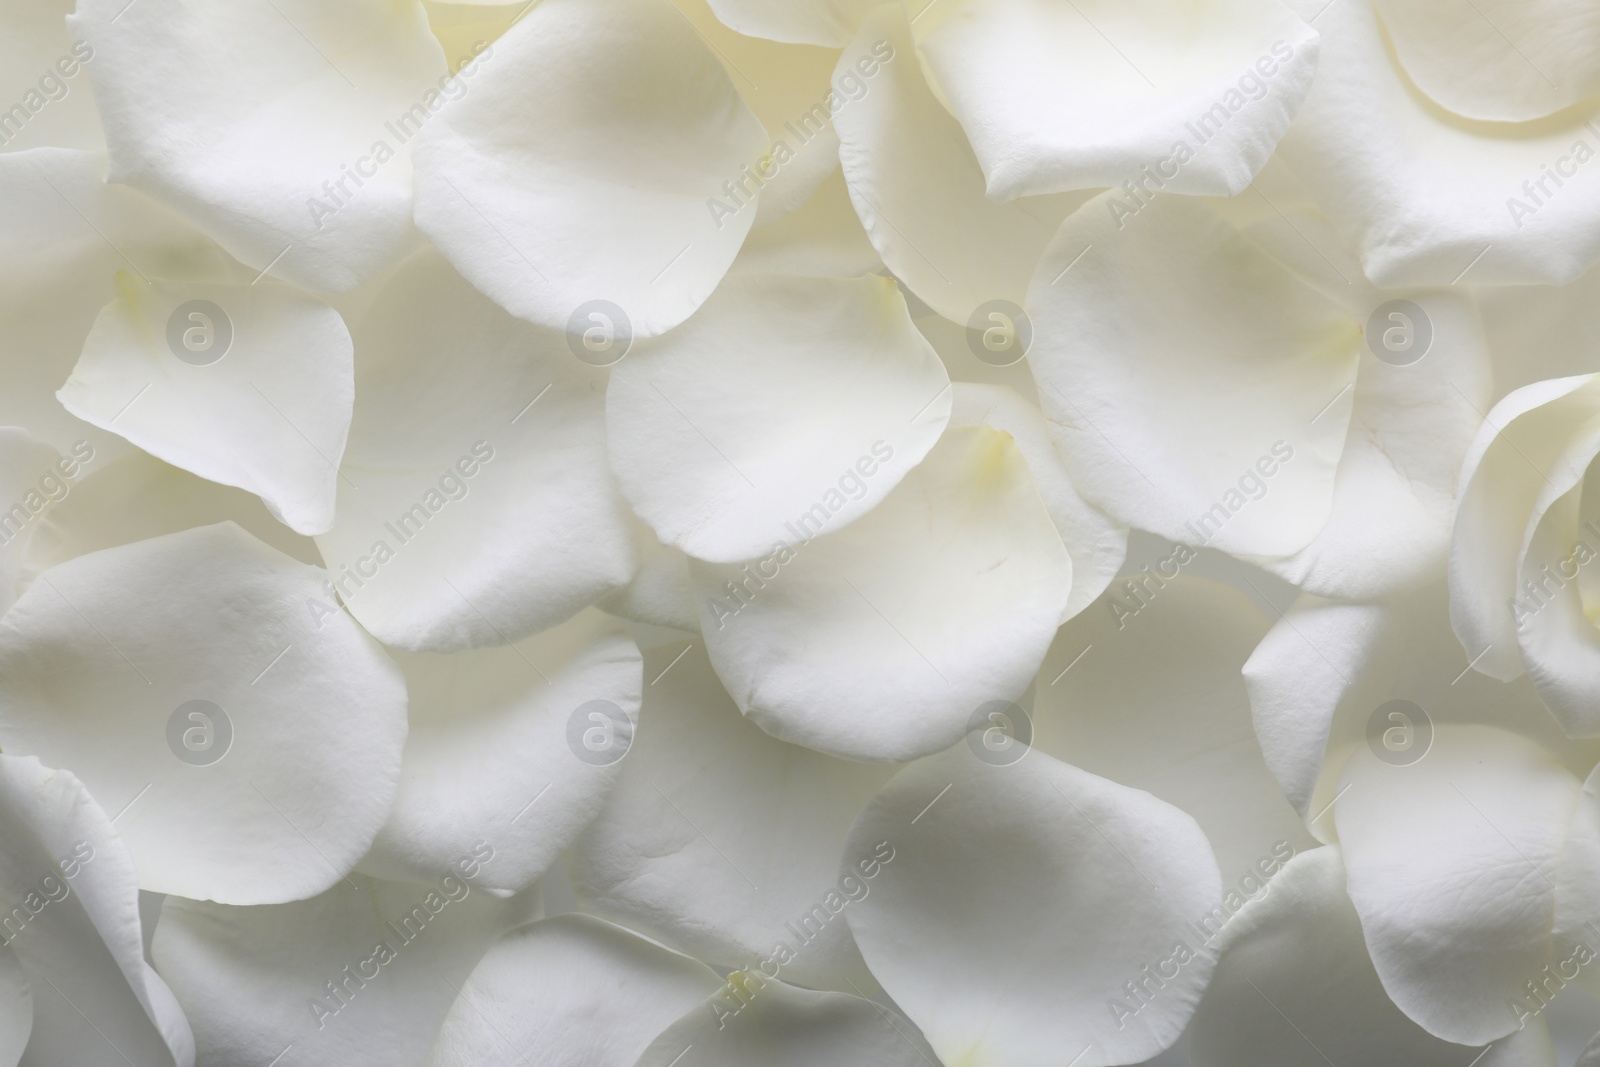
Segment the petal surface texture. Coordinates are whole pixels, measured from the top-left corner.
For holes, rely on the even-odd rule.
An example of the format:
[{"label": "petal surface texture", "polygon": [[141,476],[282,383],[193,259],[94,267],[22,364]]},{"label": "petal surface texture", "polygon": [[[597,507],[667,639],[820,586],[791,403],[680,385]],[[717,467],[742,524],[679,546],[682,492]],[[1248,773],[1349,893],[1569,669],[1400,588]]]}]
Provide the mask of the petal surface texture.
[{"label": "petal surface texture", "polygon": [[309,896],[338,882],[370,846],[395,794],[406,731],[404,682],[396,666],[348,616],[326,605],[323,572],[282,555],[227,522],[84,555],[43,573],[0,623],[0,744],[69,768],[115,810],[143,889],[238,903],[267,903]]}]

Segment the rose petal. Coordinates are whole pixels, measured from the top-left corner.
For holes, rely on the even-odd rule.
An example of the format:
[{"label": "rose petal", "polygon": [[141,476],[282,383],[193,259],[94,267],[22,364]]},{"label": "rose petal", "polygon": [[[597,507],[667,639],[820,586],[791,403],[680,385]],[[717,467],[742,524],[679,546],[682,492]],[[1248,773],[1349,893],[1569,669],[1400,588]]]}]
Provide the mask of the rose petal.
[{"label": "rose petal", "polygon": [[258,493],[275,516],[302,534],[323,533],[333,524],[338,464],[348,433],[353,396],[352,343],[342,318],[331,308],[279,282],[146,283],[126,272],[118,272],[118,298],[102,310],[84,344],[82,356],[57,395],[65,408],[83,420],[120,435],[159,458],[210,480]]},{"label": "rose petal", "polygon": [[325,603],[323,572],[286,558],[227,522],[83,555],[43,573],[0,622],[0,744],[69,768],[115,811],[144,889],[244,904],[303,898],[336,883],[371,845],[394,796],[406,731],[404,686],[398,670],[350,618]]},{"label": "rose petal", "polygon": [[775,41],[802,43],[838,48],[847,43],[855,29],[876,4],[875,0],[709,0],[711,7],[723,23],[743,34]]},{"label": "rose petal", "polygon": [[1036,490],[1025,459],[1006,434],[984,427],[950,429],[924,460],[868,515],[838,532],[812,536],[816,527],[797,520],[794,540],[744,568],[690,561],[710,661],[741,709],[774,736],[849,759],[906,760],[945,748],[961,737],[972,712],[988,700],[1013,699],[1027,687],[1062,616],[1071,584],[1071,561]]},{"label": "rose petal", "polygon": [[870,896],[845,911],[862,953],[885,990],[919,1027],[944,1063],[1060,1064],[1076,1056],[1084,1067],[1142,1061],[1173,1045],[1198,1001],[1214,961],[1193,953],[1152,1003],[1137,1011],[1108,1009],[1129,996],[1145,965],[1157,965],[1187,933],[1187,921],[1214,905],[1221,896],[1218,870],[1204,835],[1191,817],[1142,791],[1126,788],[1032,750],[1006,766],[981,760],[964,744],[906,767],[873,800],[852,828],[844,863],[872,853],[884,862]]},{"label": "rose petal", "polygon": [[[495,62],[482,66],[471,94],[423,130],[416,149],[416,224],[475,286],[519,317],[561,330],[593,300],[621,306],[636,337],[655,336],[682,322],[708,297],[732,261],[754,217],[741,207],[752,193],[742,168],[755,165],[768,146],[763,128],[739,98],[716,56],[681,15],[663,0],[559,0],[538,4],[495,44]],[[726,192],[739,181],[747,182],[745,196]],[[713,197],[723,203],[726,215],[707,209]],[[595,152],[598,143],[628,148]]]},{"label": "rose petal", "polygon": [[1115,217],[1113,194],[1104,194],[1069,217],[1041,262],[1028,298],[1036,337],[1029,359],[1059,452],[1083,495],[1116,519],[1174,540],[1252,555],[1283,556],[1302,549],[1325,524],[1332,506],[1335,474],[1351,415],[1350,387],[1356,376],[1360,332],[1351,316],[1275,263],[1201,202],[1187,197],[1158,196],[1132,217]]},{"label": "rose petal", "polygon": [[556,624],[630,579],[635,563],[631,521],[607,467],[603,426],[604,374],[575,359],[560,334],[519,322],[472,289],[437,254],[427,250],[398,270],[357,330],[357,402],[341,474],[336,523],[317,539],[344,602],[369,631],[389,645],[416,651],[452,651],[507,643]]},{"label": "rose petal", "polygon": [[1143,166],[1156,169],[1155,186],[1172,192],[1232,196],[1243,190],[1268,158],[1305,97],[1318,66],[1318,34],[1274,0],[1233,0],[1200,13],[1173,0],[1132,4],[1084,0],[1064,8],[1047,0],[949,0],[936,4],[907,4],[930,77],[967,133],[995,199],[1148,182]]},{"label": "rose petal", "polygon": [[398,789],[389,817],[360,869],[393,880],[425,881],[484,838],[493,844],[497,856],[476,881],[490,890],[517,891],[533,883],[599,810],[620,769],[615,763],[596,765],[572,750],[574,722],[584,731],[593,728],[585,707],[601,702],[599,726],[630,736],[639,716],[640,660],[638,649],[615,623],[592,611],[535,638],[502,648],[450,654],[402,654],[397,659],[407,678],[409,728]]},{"label": "rose petal", "polygon": [[172,3],[128,5],[125,0],[84,0],[67,20],[70,30],[95,50],[88,68],[105,125],[113,181],[130,184],[186,216],[244,264],[313,290],[346,291],[377,276],[414,246],[407,142],[439,101],[444,64],[421,3],[378,0],[250,0],[221,7],[193,7]]},{"label": "rose petal", "polygon": [[721,985],[715,972],[694,960],[669,951],[618,927],[586,915],[566,914],[531,924],[502,937],[484,955],[464,984],[435,1041],[428,1067],[560,1067],[577,1062],[593,1067],[632,1067],[654,1038],[687,1011],[697,1007]]},{"label": "rose petal", "polygon": [[[13,991],[22,977],[22,1006],[32,989],[31,1036],[25,1019],[22,1031],[30,1064],[81,1064],[97,1067],[130,1063],[192,1067],[196,1059],[193,1035],[169,988],[143,959],[137,884],[133,864],[112,823],[73,773],[44,767],[36,758],[0,754],[0,891],[8,909],[4,926]],[[0,1046],[12,1043],[8,1025]],[[17,1005],[14,993],[7,998],[13,1010]]]},{"label": "rose petal", "polygon": [[[777,740],[743,718],[714,675],[702,646],[678,642],[650,651],[645,660],[645,706],[640,731],[607,804],[570,852],[572,885],[585,907],[711,963],[728,968],[755,968],[761,961],[773,961],[768,977],[844,990],[870,981],[839,912],[855,906],[839,891],[838,859],[851,822],[894,769],[842,761]],[[871,890],[856,879],[849,895]]]},{"label": "rose petal", "polygon": [[0,146],[10,152],[43,146],[102,151],[105,145],[92,92],[83,73],[86,58],[92,61],[93,49],[75,41],[67,32],[65,21],[73,6],[70,0],[26,0],[6,3],[0,11],[0,100],[22,105],[6,112],[6,124],[0,128]]},{"label": "rose petal", "polygon": [[701,559],[730,564],[767,553],[816,507],[829,532],[845,526],[872,510],[932,448],[949,418],[949,381],[936,355],[912,324],[892,281],[882,278],[803,278],[739,273],[730,276],[690,323],[639,348],[613,370],[606,397],[608,451],[624,496],[663,542]]}]

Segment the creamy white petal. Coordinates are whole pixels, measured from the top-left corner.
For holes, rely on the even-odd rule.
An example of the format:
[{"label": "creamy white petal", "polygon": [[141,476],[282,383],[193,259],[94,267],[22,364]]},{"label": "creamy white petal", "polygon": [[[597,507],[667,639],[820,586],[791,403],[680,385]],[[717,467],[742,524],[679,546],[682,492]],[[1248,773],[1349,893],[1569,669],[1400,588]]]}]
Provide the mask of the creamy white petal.
[{"label": "creamy white petal", "polygon": [[1238,910],[1237,886],[1243,878],[1259,879],[1258,862],[1278,860],[1314,844],[1268,769],[1252,727],[1251,704],[1239,670],[1268,629],[1268,621],[1242,592],[1182,572],[1195,558],[1188,549],[1176,548],[1156,564],[1113,584],[1105,597],[1062,627],[1039,674],[1033,712],[1034,747],[1089,772],[1149,793],[1193,816],[1205,832],[1226,882],[1231,910]]},{"label": "creamy white petal", "polygon": [[1284,555],[1301,550],[1319,532],[1331,512],[1337,467],[1350,421],[1361,334],[1353,317],[1269,258],[1200,200],[1159,195],[1132,217],[1116,215],[1113,193],[1088,202],[1064,223],[1036,272],[1029,299],[1035,336],[1030,362],[1060,455],[1086,498],[1119,520],[1174,540],[1250,555]]},{"label": "creamy white petal", "polygon": [[909,1022],[896,1012],[858,996],[801,989],[748,972],[735,972],[721,993],[691,1010],[657,1036],[637,1061],[638,1067],[739,1067],[755,1063],[776,1067],[926,1067],[934,1062],[929,1045]]},{"label": "creamy white petal", "polygon": [[[724,182],[736,182],[768,151],[765,131],[735,90],[714,52],[665,0],[545,0],[495,42],[493,63],[482,61],[471,92],[423,130],[416,147],[416,224],[472,283],[515,315],[561,331],[594,300],[622,308],[636,337],[655,336],[682,322],[708,297],[732,261],[755,215],[725,202]],[[722,215],[710,207],[715,198],[730,214]]]},{"label": "creamy white petal", "polygon": [[69,36],[65,21],[73,7],[72,0],[8,0],[0,6],[0,98],[8,109],[0,126],[0,150],[17,151],[43,146],[103,151],[104,145],[92,92],[84,72],[86,61],[93,62],[93,49]]},{"label": "creamy white petal", "polygon": [[1009,434],[1027,462],[1036,487],[1072,560],[1072,586],[1062,620],[1077,614],[1103,593],[1126,559],[1128,529],[1082,499],[1054,448],[1047,423],[1039,409],[1006,386],[955,382],[951,423],[956,426],[986,425]]},{"label": "creamy white petal", "polygon": [[623,762],[620,779],[602,811],[569,852],[569,875],[584,907],[721,967],[754,969],[766,963],[768,977],[842,990],[871,983],[840,912],[859,906],[854,900],[872,892],[873,881],[856,876],[842,885],[838,863],[852,819],[893,772],[893,767],[842,761],[775,739],[744,718],[718,681],[701,645],[678,642],[649,651],[645,661],[645,706],[636,743]]},{"label": "creamy white petal", "polygon": [[771,274],[791,274],[814,277],[851,277],[884,271],[884,265],[869,240],[852,203],[842,171],[836,166],[806,202],[784,218],[752,230],[729,272],[748,271]]},{"label": "creamy white petal", "polygon": [[83,555],[43,573],[0,623],[0,740],[8,751],[31,754],[74,771],[117,817],[144,889],[240,903],[264,903],[305,897],[337,882],[369,847],[394,798],[406,730],[404,684],[399,672],[373,640],[325,598],[323,572],[289,559],[227,522]]},{"label": "creamy white petal", "polygon": [[106,130],[111,180],[132,185],[186,216],[245,265],[317,291],[345,291],[379,275],[414,245],[408,139],[467,86],[463,81],[442,92],[446,74],[442,53],[416,0],[247,0],[222,6],[191,6],[169,1],[133,6],[122,0],[82,0],[67,26],[96,52],[88,67]]},{"label": "creamy white petal", "polygon": [[636,564],[632,522],[607,467],[603,423],[605,374],[575,358],[561,333],[521,323],[475,291],[431,249],[402,266],[356,330],[358,396],[339,482],[338,511],[333,529],[317,538],[341,597],[367,629],[387,644],[411,650],[452,651],[507,643],[556,624],[630,579]]},{"label": "creamy white petal", "polygon": [[24,554],[48,519],[56,504],[65,498],[71,487],[68,472],[78,473],[80,465],[76,458],[62,456],[56,450],[20,428],[0,426],[0,502],[0,559],[0,613],[9,608],[21,591],[26,580]]},{"label": "creamy white petal", "polygon": [[850,759],[906,760],[945,748],[961,737],[971,714],[988,700],[1012,700],[1026,688],[1048,647],[1069,596],[1072,566],[1023,456],[1006,433],[985,427],[951,428],[923,461],[871,513],[836,533],[826,515],[836,506],[827,496],[790,524],[792,537],[769,555],[741,566],[690,562],[710,660],[742,711],[776,737]]},{"label": "creamy white petal", "polygon": [[322,565],[314,541],[290,530],[269,513],[260,498],[243,490],[207,481],[137,450],[82,475],[84,451],[61,457],[66,466],[55,468],[57,472],[77,470],[77,476],[61,475],[67,489],[60,500],[40,517],[37,529],[29,536],[22,557],[22,579],[29,584],[42,572],[84,554],[229,520],[262,542],[305,564]]},{"label": "creamy white petal", "polygon": [[1581,783],[1540,748],[1507,731],[1475,725],[1436,726],[1429,753],[1414,764],[1394,766],[1368,751],[1356,750],[1343,772],[1344,792],[1334,807],[1349,887],[1375,967],[1389,995],[1407,1015],[1436,1036],[1466,1044],[1485,1044],[1517,1030],[1520,1020],[1510,1006],[1551,957],[1556,895],[1554,875]]},{"label": "creamy white petal", "polygon": [[346,325],[334,309],[286,285],[265,278],[254,283],[145,281],[125,271],[117,273],[118,298],[103,309],[86,339],[80,359],[57,396],[68,411],[90,423],[120,435],[159,458],[208,479],[257,493],[280,520],[302,534],[324,533],[332,524],[339,461],[348,434],[353,396],[353,347]]},{"label": "creamy white petal", "polygon": [[565,1067],[576,1062],[592,1067],[633,1067],[654,1037],[715,992],[722,983],[714,971],[699,962],[663,948],[614,925],[586,915],[566,914],[525,926],[499,939],[476,965],[446,1017],[428,1061],[429,1067]]},{"label": "creamy white petal", "polygon": [[642,344],[612,371],[606,397],[607,449],[624,496],[662,541],[694,557],[724,563],[752,559],[795,537],[788,527],[817,505],[831,531],[847,525],[876,507],[932,448],[949,419],[949,381],[932,347],[918,334],[892,281],[878,276],[848,279],[731,274],[695,317],[669,334]]},{"label": "creamy white petal", "polygon": [[27,977],[15,955],[7,948],[0,946],[0,1063],[7,1067],[16,1067],[31,1036],[33,1013],[32,995]]},{"label": "creamy white petal", "polygon": [[1438,104],[1467,118],[1505,122],[1523,121],[1550,115],[1600,91],[1600,12],[1579,0],[1374,0],[1388,37],[1408,77]]},{"label": "creamy white petal", "polygon": [[663,545],[649,529],[639,522],[635,538],[640,560],[638,571],[627,584],[597,603],[601,609],[622,618],[649,625],[673,628],[692,633],[699,632],[699,621],[688,566],[688,557],[679,550]]},{"label": "creamy white petal", "polygon": [[803,43],[838,48],[846,44],[857,27],[877,3],[877,0],[708,0],[721,22],[743,34],[775,41]]},{"label": "creamy white petal", "polygon": [[1517,628],[1520,569],[1537,523],[1555,499],[1578,483],[1600,443],[1591,424],[1600,410],[1600,376],[1590,374],[1536,383],[1513,392],[1490,410],[1464,461],[1450,560],[1452,622],[1463,646],[1482,656],[1474,668],[1506,681],[1522,673]]},{"label": "creamy white petal", "polygon": [[[1594,98],[1536,124],[1483,123],[1453,115],[1428,101],[1394,63],[1377,11],[1367,2],[1324,5],[1323,0],[1285,0],[1303,18],[1315,17],[1323,51],[1316,81],[1282,144],[1282,155],[1312,188],[1320,205],[1358,248],[1367,277],[1384,287],[1564,283],[1579,276],[1600,257],[1600,184],[1590,176],[1600,141],[1587,125],[1600,111]],[[1480,16],[1461,4],[1461,29]]]},{"label": "creamy white petal", "polygon": [[[1222,957],[1186,1035],[1186,1046],[1196,1067],[1297,1067],[1331,1063],[1402,1063],[1419,1067],[1459,1067],[1472,1059],[1473,1050],[1433,1036],[1406,1017],[1388,997],[1368,956],[1360,921],[1344,890],[1345,874],[1336,845],[1294,857],[1271,882],[1265,896],[1249,903],[1222,933],[1217,945]],[[1535,1019],[1527,1032],[1500,1043],[1477,1063],[1555,1066],[1542,1020]]]},{"label": "creamy white petal", "polygon": [[1155,185],[1171,192],[1228,196],[1244,190],[1288,128],[1318,69],[1318,33],[1275,0],[1229,0],[1200,9],[1172,0],[1119,3],[1114,0],[1080,0],[1064,8],[1047,0],[909,0],[906,4],[929,75],[968,134],[994,199],[1150,181],[1143,168],[1153,168]]},{"label": "creamy white petal", "polygon": [[202,1064],[269,1064],[275,1056],[304,1067],[420,1067],[465,978],[498,935],[528,918],[537,901],[521,896],[502,901],[475,887],[455,865],[423,883],[384,882],[356,874],[311,899],[271,905],[240,907],[167,897],[152,946],[155,962],[189,1015]]},{"label": "creamy white petal", "polygon": [[962,744],[905,768],[874,799],[852,829],[842,865],[873,855],[884,861],[870,896],[846,912],[864,956],[885,990],[919,1027],[944,1063],[1060,1064],[1078,1056],[1081,1067],[1138,1062],[1174,1044],[1198,1001],[1215,961],[1190,952],[1152,1004],[1124,1015],[1108,1009],[1185,937],[1189,920],[1205,913],[1222,897],[1218,869],[1204,835],[1191,817],[1147,793],[1118,785],[1034,750],[1007,766],[990,763]]},{"label": "creamy white petal", "polygon": [[523,890],[542,874],[600,809],[621,768],[615,762],[595,763],[583,759],[583,737],[596,728],[629,738],[639,717],[641,660],[638,649],[615,622],[593,610],[538,636],[510,646],[469,652],[400,654],[396,659],[406,675],[409,729],[395,803],[361,869],[381,877],[417,881],[447,867],[481,840],[494,847],[494,860],[476,880],[486,888],[505,891]]},{"label": "creamy white petal", "polygon": [[834,78],[840,105],[835,120],[840,140],[840,157],[856,210],[885,263],[938,313],[963,326],[989,302],[1003,300],[1016,307],[1024,300],[1032,270],[1063,218],[1087,197],[1081,193],[992,202],[985,195],[984,175],[962,129],[927,84],[906,15],[897,4],[884,4],[869,16],[841,57]]},{"label": "creamy white petal", "polygon": [[[3,934],[13,979],[19,969],[32,993],[31,1035],[24,1026],[27,1065],[69,1064],[99,1067],[130,1063],[166,1067],[194,1067],[194,1037],[169,988],[143,959],[136,874],[128,852],[108,817],[74,774],[44,766],[35,758],[0,754],[0,897],[6,909]],[[10,1043],[10,1033],[0,1038],[0,1047]]]}]

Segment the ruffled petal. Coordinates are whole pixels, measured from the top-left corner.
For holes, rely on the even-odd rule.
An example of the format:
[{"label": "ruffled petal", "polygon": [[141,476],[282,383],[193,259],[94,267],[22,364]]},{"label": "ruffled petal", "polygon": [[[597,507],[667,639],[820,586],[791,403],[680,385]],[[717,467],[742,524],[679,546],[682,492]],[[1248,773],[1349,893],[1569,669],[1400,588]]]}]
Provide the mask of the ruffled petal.
[{"label": "ruffled petal", "polygon": [[663,542],[699,559],[727,563],[756,558],[793,536],[788,527],[823,500],[827,531],[840,529],[872,510],[934,446],[949,417],[949,381],[934,351],[917,332],[892,281],[878,277],[844,279],[732,274],[692,320],[666,336],[642,345],[612,371],[606,397],[608,451],[624,496]]},{"label": "ruffled petal", "polygon": [[425,250],[396,273],[357,330],[357,400],[339,483],[338,510],[333,529],[317,538],[342,600],[369,631],[390,646],[421,651],[449,651],[503,644],[556,624],[630,579],[636,564],[630,516],[607,466],[603,415],[605,374],[576,360],[559,333],[518,322],[469,286],[438,254]]},{"label": "ruffled petal", "polygon": [[849,41],[855,29],[880,0],[709,0],[711,7],[723,23],[743,34],[775,41],[800,43],[839,48]]},{"label": "ruffled petal", "polygon": [[[168,1067],[194,1067],[194,1037],[169,988],[144,960],[140,928],[138,885],[130,855],[107,816],[74,774],[45,767],[35,758],[0,754],[0,891],[8,909],[3,921],[5,969],[9,974],[7,1008],[15,1014],[19,976],[24,1005],[31,986],[31,1035],[25,1018],[21,1033],[29,1063],[106,1067],[133,1062]],[[12,1043],[15,1032],[0,1030],[0,1049]]]},{"label": "ruffled petal", "polygon": [[983,427],[950,429],[924,460],[869,515],[834,533],[827,521],[837,502],[827,495],[787,525],[788,536],[767,556],[741,566],[690,562],[710,660],[742,711],[776,737],[846,758],[901,761],[939,750],[960,739],[972,714],[986,701],[1015,699],[1038,668],[1065,608],[1071,585],[1071,562],[1020,452],[1006,433]]},{"label": "ruffled petal", "polygon": [[719,683],[701,645],[678,642],[650,651],[645,661],[645,704],[640,731],[609,801],[569,853],[572,884],[585,907],[720,967],[753,969],[762,961],[788,981],[843,990],[871,983],[840,913],[873,888],[870,880],[842,883],[836,865],[852,820],[893,771],[891,767],[842,761],[775,739],[744,718]]},{"label": "ruffled petal", "polygon": [[469,95],[423,129],[415,148],[416,224],[475,286],[518,317],[577,335],[589,327],[589,312],[602,305],[635,337],[653,337],[681,323],[708,297],[734,258],[754,218],[755,184],[749,173],[768,149],[766,131],[742,101],[713,51],[666,0],[556,0],[540,3],[494,44],[494,62],[483,61]]},{"label": "ruffled petal", "polygon": [[[1139,1062],[1172,1045],[1190,1018],[1215,962],[1185,944],[1191,918],[1205,914],[1222,897],[1218,869],[1204,834],[1191,817],[1146,793],[1113,783],[1034,750],[1005,765],[978,757],[965,744],[906,767],[869,805],[851,831],[840,870],[879,868],[871,896],[845,910],[862,952],[884,989],[922,1030],[943,1062],[1057,1066],[1078,1057],[1080,1067]],[[1153,1001],[1142,1003],[1134,993],[1140,982],[1155,981]]]},{"label": "ruffled petal", "polygon": [[374,278],[414,246],[408,140],[469,83],[447,80],[442,53],[420,3],[379,0],[244,0],[221,7],[164,3],[130,5],[124,0],[82,0],[67,26],[95,52],[90,71],[110,150],[110,180],[135,186],[187,217],[245,265],[313,290],[343,292]]},{"label": "ruffled petal", "polygon": [[304,897],[332,886],[366,853],[393,800],[406,732],[404,682],[394,665],[356,623],[325,601],[323,572],[282,556],[228,522],[83,555],[42,574],[0,623],[0,741],[8,751],[32,754],[73,771],[115,814],[145,890],[240,903],[265,903]]},{"label": "ruffled petal", "polygon": [[1150,182],[1171,192],[1228,197],[1241,192],[1268,158],[1307,94],[1318,65],[1318,33],[1275,0],[1234,0],[1200,9],[1172,0],[1128,4],[1107,0],[1081,0],[1065,7],[1046,0],[946,0],[940,3],[906,2],[929,75],[968,135],[994,199]]}]

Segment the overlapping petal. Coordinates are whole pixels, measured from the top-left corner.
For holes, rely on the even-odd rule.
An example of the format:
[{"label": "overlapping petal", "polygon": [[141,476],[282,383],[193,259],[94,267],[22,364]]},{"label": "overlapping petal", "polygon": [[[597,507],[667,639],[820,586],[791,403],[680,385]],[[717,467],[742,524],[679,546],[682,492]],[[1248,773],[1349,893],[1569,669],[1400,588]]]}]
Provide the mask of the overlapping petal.
[{"label": "overlapping petal", "polygon": [[[1091,1067],[1142,1061],[1176,1042],[1205,986],[1215,961],[1195,950],[1188,925],[1222,898],[1219,872],[1204,834],[1193,819],[1162,801],[1030,750],[1005,766],[979,758],[964,744],[906,767],[873,800],[851,831],[840,870],[876,859],[883,862],[871,895],[846,912],[864,956],[885,990],[919,1027],[944,1063],[1058,1064],[1075,1056]],[[1153,994],[1145,1003],[1133,992],[1142,985]]]},{"label": "overlapping petal", "polygon": [[623,495],[663,542],[698,558],[723,563],[752,559],[795,537],[818,502],[829,532],[848,525],[878,505],[935,444],[949,417],[949,381],[936,355],[916,330],[892,281],[881,277],[837,279],[739,273],[730,276],[692,320],[661,338],[642,344],[612,371],[606,397],[608,449]]},{"label": "overlapping petal", "polygon": [[791,525],[790,535],[767,556],[740,566],[690,562],[709,657],[740,709],[776,737],[846,758],[903,761],[947,747],[963,735],[969,716],[986,701],[1015,699],[1039,667],[1071,593],[1071,563],[1022,454],[1007,434],[987,427],[951,428],[923,461],[869,514],[836,533],[827,521],[831,506],[827,495]]},{"label": "overlapping petal", "polygon": [[640,710],[641,664],[638,649],[613,621],[591,611],[534,638],[500,648],[448,654],[429,653],[401,654],[397,659],[406,676],[409,728],[397,795],[386,821],[361,869],[386,878],[422,881],[485,841],[496,853],[476,883],[502,892],[523,890],[543,873],[600,809],[621,768],[614,761],[585,761],[584,740],[593,729],[610,730],[610,743],[625,752]]},{"label": "overlapping petal", "polygon": [[343,292],[376,277],[416,244],[411,215],[410,141],[441,107],[466,90],[466,81],[447,83],[443,57],[420,2],[390,3],[379,0],[253,0],[217,7],[166,0],[133,6],[121,0],[84,0],[67,20],[70,31],[95,51],[88,69],[105,126],[112,180],[132,185],[179,212],[248,266],[314,290]]},{"label": "overlapping petal", "polygon": [[[732,261],[755,216],[743,206],[755,198],[749,173],[769,147],[763,127],[743,102],[711,48],[666,0],[559,0],[539,4],[495,43],[494,63],[483,64],[470,94],[422,131],[415,150],[416,222],[468,280],[515,315],[561,331],[594,300],[621,307],[635,337],[655,336],[682,322],[708,297]],[[742,181],[748,194],[729,193]]]},{"label": "overlapping petal", "polygon": [[449,651],[507,643],[556,624],[628,580],[636,566],[631,522],[607,466],[603,417],[605,373],[576,359],[561,333],[519,322],[469,286],[438,254],[426,250],[396,272],[355,332],[357,400],[339,482],[338,509],[333,529],[317,538],[342,600],[369,631],[389,645],[412,650]]},{"label": "overlapping petal", "polygon": [[396,789],[406,731],[404,684],[399,672],[372,639],[325,598],[323,572],[283,556],[228,522],[82,555],[42,574],[0,622],[0,738],[8,752],[30,754],[73,771],[115,813],[144,889],[243,904],[295,899],[326,890],[356,864],[383,823]]}]

